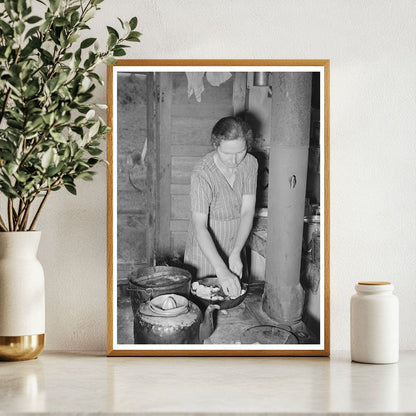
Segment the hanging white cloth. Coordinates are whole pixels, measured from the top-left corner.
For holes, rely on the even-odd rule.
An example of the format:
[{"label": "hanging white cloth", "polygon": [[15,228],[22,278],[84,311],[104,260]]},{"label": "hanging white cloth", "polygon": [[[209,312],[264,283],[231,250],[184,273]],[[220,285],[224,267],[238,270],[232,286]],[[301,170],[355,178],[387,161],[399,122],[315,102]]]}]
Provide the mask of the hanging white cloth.
[{"label": "hanging white cloth", "polygon": [[188,98],[189,98],[194,94],[197,101],[197,102],[201,102],[201,97],[202,93],[204,90],[204,85],[203,80],[204,72],[186,72],[186,74],[188,82]]},{"label": "hanging white cloth", "polygon": [[229,79],[232,75],[230,72],[206,72],[206,76],[209,83],[214,86],[218,86],[220,85]]}]

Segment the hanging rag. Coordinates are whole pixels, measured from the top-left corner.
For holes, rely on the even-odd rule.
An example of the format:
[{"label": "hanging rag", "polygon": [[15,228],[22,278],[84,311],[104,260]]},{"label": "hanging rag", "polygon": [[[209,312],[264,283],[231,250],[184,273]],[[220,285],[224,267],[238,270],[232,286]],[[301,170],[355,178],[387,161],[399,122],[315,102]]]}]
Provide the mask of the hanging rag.
[{"label": "hanging rag", "polygon": [[188,98],[189,98],[194,94],[197,101],[197,102],[201,102],[201,97],[202,93],[204,90],[204,85],[203,80],[204,72],[186,72],[186,74],[188,82]]},{"label": "hanging rag", "polygon": [[208,82],[213,86],[218,86],[220,85],[229,79],[232,75],[230,72],[207,72],[206,75]]}]

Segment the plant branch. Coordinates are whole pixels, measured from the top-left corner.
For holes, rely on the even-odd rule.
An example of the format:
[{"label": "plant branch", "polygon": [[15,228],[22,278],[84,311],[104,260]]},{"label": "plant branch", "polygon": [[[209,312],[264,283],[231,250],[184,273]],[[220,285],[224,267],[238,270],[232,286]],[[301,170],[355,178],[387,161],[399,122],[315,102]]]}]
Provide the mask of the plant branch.
[{"label": "plant branch", "polygon": [[0,227],[1,231],[5,231],[7,232],[8,230],[0,214]]},{"label": "plant branch", "polygon": [[35,215],[29,228],[29,231],[32,231],[37,221],[41,211],[43,207],[50,192],[50,189],[48,189],[48,190],[43,198],[39,207]]},{"label": "plant branch", "polygon": [[4,116],[5,111],[6,109],[7,103],[10,97],[11,93],[11,89],[10,87],[7,91],[5,98],[3,102],[3,103],[0,115],[0,122],[1,122]]},{"label": "plant branch", "polygon": [[15,223],[15,230],[18,231],[22,230],[22,221],[24,217],[25,212],[26,204],[23,199],[20,199],[19,204],[18,212],[18,216]]},{"label": "plant branch", "polygon": [[18,231],[19,229],[19,221],[21,217],[22,213],[22,209],[23,203],[21,198],[19,201],[18,209],[17,214],[17,215],[14,216],[14,227],[15,231]]},{"label": "plant branch", "polygon": [[10,198],[8,198],[8,215],[9,229],[10,231],[14,231],[13,216],[13,200]]},{"label": "plant branch", "polygon": [[26,204],[24,216],[22,220],[21,227],[19,227],[23,230],[25,230],[27,225],[28,220],[29,212],[30,207],[33,201],[33,199]]},{"label": "plant branch", "polygon": [[37,142],[33,144],[30,150],[26,154],[20,162],[18,168],[19,170],[23,165],[23,164],[27,159],[34,151],[39,144],[43,141],[49,132],[51,130],[56,126],[57,122],[57,119],[42,135]]}]

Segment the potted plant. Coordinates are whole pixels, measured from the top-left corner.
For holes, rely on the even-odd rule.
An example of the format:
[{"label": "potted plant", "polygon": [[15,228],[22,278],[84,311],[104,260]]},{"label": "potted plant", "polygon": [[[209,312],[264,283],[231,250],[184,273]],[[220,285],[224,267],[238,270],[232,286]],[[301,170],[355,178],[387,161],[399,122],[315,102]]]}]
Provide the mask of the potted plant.
[{"label": "potted plant", "polygon": [[137,17],[125,22],[119,19],[122,29],[108,28],[108,40],[104,50],[100,50],[95,38],[86,36],[89,30],[88,23],[103,0],[37,0],[36,12],[29,0],[0,0],[0,265],[0,358],[13,360],[34,358],[42,351],[44,343],[44,285],[43,270],[36,257],[40,234],[35,225],[51,192],[65,189],[75,195],[77,180],[93,180],[95,165],[103,161],[100,146],[109,129],[103,119],[97,115],[96,110],[106,108],[102,105],[91,103],[96,85],[104,83],[95,69],[99,63],[114,64],[117,57],[125,55],[128,42],[139,42],[140,33],[136,31]]}]

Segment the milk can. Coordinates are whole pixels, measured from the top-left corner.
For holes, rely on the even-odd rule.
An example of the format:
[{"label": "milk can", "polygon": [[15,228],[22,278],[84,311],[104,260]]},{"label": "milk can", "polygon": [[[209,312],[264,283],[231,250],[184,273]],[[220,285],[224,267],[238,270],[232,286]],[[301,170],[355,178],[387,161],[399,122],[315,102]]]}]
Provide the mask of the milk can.
[{"label": "milk can", "polygon": [[385,364],[397,362],[399,357],[399,307],[397,297],[392,293],[394,288],[390,282],[382,282],[371,281],[367,282],[359,282],[355,287],[357,293],[351,297],[350,311],[351,339],[351,360],[364,363]]}]

